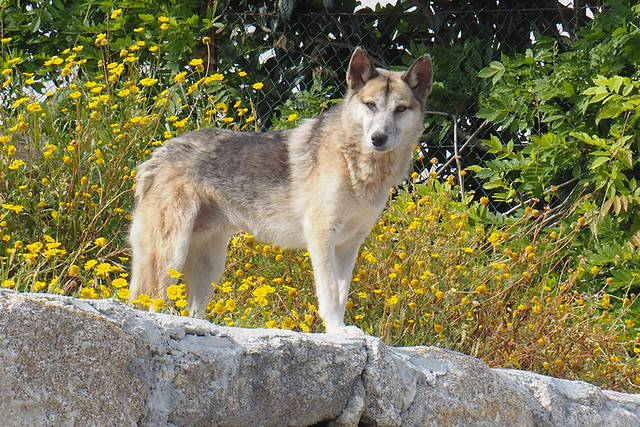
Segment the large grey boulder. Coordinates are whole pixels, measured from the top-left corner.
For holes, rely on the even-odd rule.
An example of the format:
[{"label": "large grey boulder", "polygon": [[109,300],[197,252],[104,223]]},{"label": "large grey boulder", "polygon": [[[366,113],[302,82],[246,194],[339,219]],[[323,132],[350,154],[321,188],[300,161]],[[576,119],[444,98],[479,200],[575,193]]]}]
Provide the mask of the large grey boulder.
[{"label": "large grey boulder", "polygon": [[306,426],[310,425],[421,426],[640,426],[640,396],[602,390],[588,383],[556,379],[522,371],[489,368],[484,362],[461,354],[432,347],[393,348],[372,337],[353,338],[335,335],[294,333],[289,331],[219,327],[206,321],[138,311],[114,300],[85,300],[42,294],[25,294],[0,289],[0,412],[2,425],[101,426],[147,425],[152,426]]}]

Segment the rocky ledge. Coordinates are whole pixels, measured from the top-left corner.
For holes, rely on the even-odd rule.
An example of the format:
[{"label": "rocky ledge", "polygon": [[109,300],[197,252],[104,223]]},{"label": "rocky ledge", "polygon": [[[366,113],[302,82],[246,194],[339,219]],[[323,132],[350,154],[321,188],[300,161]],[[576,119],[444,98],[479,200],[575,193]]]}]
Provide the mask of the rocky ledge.
[{"label": "rocky ledge", "polygon": [[295,333],[290,331],[220,327],[202,320],[142,312],[112,300],[86,300],[42,294],[25,294],[0,289],[0,410],[4,425],[99,426],[109,425],[190,426],[303,426],[315,425],[374,426],[640,426],[640,396],[603,390],[585,382],[563,380],[522,371],[490,368],[478,359],[434,347],[395,348],[385,346],[379,338]]}]

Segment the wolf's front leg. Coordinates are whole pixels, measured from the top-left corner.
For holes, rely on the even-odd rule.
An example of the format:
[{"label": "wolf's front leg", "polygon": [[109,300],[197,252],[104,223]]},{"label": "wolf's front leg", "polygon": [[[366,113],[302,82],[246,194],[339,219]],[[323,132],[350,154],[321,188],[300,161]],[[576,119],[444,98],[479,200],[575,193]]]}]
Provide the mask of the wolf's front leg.
[{"label": "wolf's front leg", "polygon": [[335,246],[335,232],[332,230],[319,230],[313,229],[306,232],[307,247],[312,263],[317,297],[319,314],[325,324],[327,332],[337,332],[345,327],[343,319],[340,315],[341,307],[340,294],[338,285]]},{"label": "wolf's front leg", "polygon": [[[365,233],[360,236],[357,236],[336,248],[336,261],[338,277],[338,285],[340,300],[340,316],[343,320],[348,298],[354,268],[358,252],[362,243],[368,233]],[[350,335],[364,335],[364,331],[354,325],[344,327],[344,332]]]},{"label": "wolf's front leg", "polygon": [[[355,262],[355,251],[357,255],[357,248],[351,248],[345,253],[340,253],[341,258],[346,256],[346,260],[337,261],[335,241],[335,229],[331,228],[319,230],[317,228],[310,230],[306,233],[308,250],[310,255],[313,267],[319,313],[325,324],[327,333],[344,333],[356,335],[363,335],[362,331],[354,326],[347,327],[344,322],[344,315],[352,269]],[[345,281],[347,267],[349,268],[348,277]]]}]

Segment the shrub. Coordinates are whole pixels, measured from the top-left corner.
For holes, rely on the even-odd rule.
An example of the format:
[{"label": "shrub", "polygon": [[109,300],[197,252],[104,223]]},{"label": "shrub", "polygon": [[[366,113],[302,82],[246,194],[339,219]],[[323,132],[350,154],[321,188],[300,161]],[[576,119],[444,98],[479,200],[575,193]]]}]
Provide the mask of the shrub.
[{"label": "shrub", "polygon": [[640,7],[622,2],[609,2],[607,12],[596,15],[593,23],[582,30],[574,44],[563,46],[547,38],[541,38],[525,52],[493,62],[478,74],[487,81],[487,92],[478,115],[491,121],[493,125],[503,131],[502,136],[493,135],[486,143],[494,159],[481,166],[468,168],[484,181],[484,186],[495,200],[512,204],[512,211],[531,203],[554,212],[549,224],[585,221],[588,231],[580,235],[573,250],[586,256],[586,270],[594,272],[592,286],[585,291],[595,292],[602,288],[621,296],[629,289],[639,292],[637,277],[640,272],[640,200],[640,145],[638,137],[640,95],[639,88],[640,52],[637,48],[640,38]]}]

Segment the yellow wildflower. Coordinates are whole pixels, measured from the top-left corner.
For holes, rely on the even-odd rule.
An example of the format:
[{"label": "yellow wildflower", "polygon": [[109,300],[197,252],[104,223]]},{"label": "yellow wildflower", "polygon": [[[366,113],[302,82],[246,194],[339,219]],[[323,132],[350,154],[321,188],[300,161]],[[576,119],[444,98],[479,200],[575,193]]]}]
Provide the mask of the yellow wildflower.
[{"label": "yellow wildflower", "polygon": [[180,272],[174,269],[170,269],[169,268],[168,273],[171,278],[181,278],[183,274]]},{"label": "yellow wildflower", "polygon": [[109,43],[106,37],[106,34],[104,33],[99,33],[94,42],[96,46],[105,46]]},{"label": "yellow wildflower", "polygon": [[277,322],[273,320],[271,320],[267,322],[266,325],[268,328],[277,328]]},{"label": "yellow wildflower", "polygon": [[24,160],[20,159],[16,159],[15,161],[14,159],[8,167],[10,170],[15,170],[24,165],[25,164]]},{"label": "yellow wildflower", "polygon": [[283,321],[281,326],[282,326],[283,329],[288,329],[290,330],[295,328],[296,326],[295,322],[291,318],[287,316]]},{"label": "yellow wildflower", "polygon": [[167,297],[173,301],[184,299],[185,293],[185,287],[182,283],[181,285],[170,285],[167,289],[166,294],[167,292]]},{"label": "yellow wildflower", "polygon": [[95,289],[91,288],[83,288],[81,291],[81,298],[88,299],[97,299],[99,296]]},{"label": "yellow wildflower", "polygon": [[275,293],[275,288],[269,285],[263,285],[253,290],[253,295],[257,297],[263,297],[271,293]]},{"label": "yellow wildflower", "polygon": [[114,270],[114,268],[111,264],[107,263],[101,263],[96,266],[95,273],[96,277],[101,278],[106,278],[110,272]]},{"label": "yellow wildflower", "polygon": [[225,309],[230,312],[231,312],[235,311],[236,307],[236,302],[232,299],[228,299],[225,304]]},{"label": "yellow wildflower", "polygon": [[28,111],[32,113],[37,113],[42,111],[42,109],[41,105],[37,102],[36,103],[35,101],[29,104],[28,104],[26,108],[27,110]]},{"label": "yellow wildflower", "polygon": [[198,58],[194,59],[192,59],[189,63],[189,65],[193,67],[199,72],[200,72],[204,71],[203,60],[204,59]]},{"label": "yellow wildflower", "polygon": [[31,99],[27,97],[23,97],[18,99],[12,104],[12,108],[15,108],[21,105],[21,104],[30,100]]},{"label": "yellow wildflower", "polygon": [[498,243],[500,239],[500,234],[496,232],[494,232],[487,238],[488,242],[494,244],[494,245],[498,244]]},{"label": "yellow wildflower", "polygon": [[127,300],[129,298],[131,293],[129,289],[127,288],[120,288],[117,293],[117,297],[123,300]]},{"label": "yellow wildflower", "polygon": [[144,86],[149,87],[155,85],[158,81],[158,79],[148,78],[142,78],[139,83]]},{"label": "yellow wildflower", "polygon": [[186,82],[185,78],[187,73],[185,72],[179,72],[175,77],[175,81],[179,83],[184,83]]},{"label": "yellow wildflower", "polygon": [[138,296],[137,301],[141,304],[146,307],[150,306],[153,302],[153,300],[146,294],[142,294]]},{"label": "yellow wildflower", "polygon": [[212,311],[217,314],[223,314],[225,311],[225,306],[219,302],[215,304]]},{"label": "yellow wildflower", "polygon": [[127,280],[121,277],[113,280],[111,283],[112,286],[118,288],[124,288],[128,285]]},{"label": "yellow wildflower", "polygon": [[7,210],[14,211],[12,212],[19,213],[23,211],[24,211],[24,207],[21,205],[6,204],[2,204],[1,207]]}]

